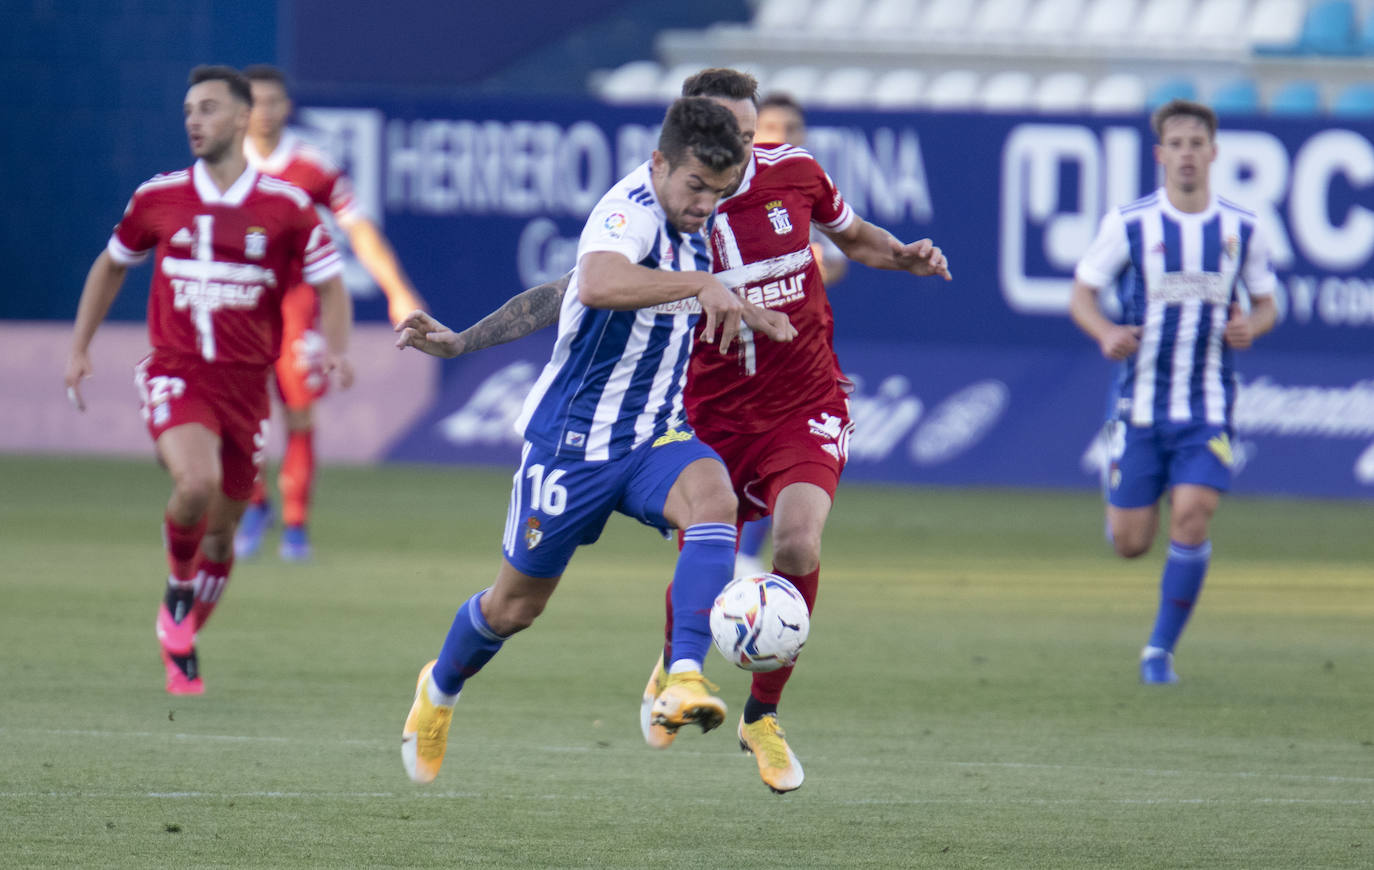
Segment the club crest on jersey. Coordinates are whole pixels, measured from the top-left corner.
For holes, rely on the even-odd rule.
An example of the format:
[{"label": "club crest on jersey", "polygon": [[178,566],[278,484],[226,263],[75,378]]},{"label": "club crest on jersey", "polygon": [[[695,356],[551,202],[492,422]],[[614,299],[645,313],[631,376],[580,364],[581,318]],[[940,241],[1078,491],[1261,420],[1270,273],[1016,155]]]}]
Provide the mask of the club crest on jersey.
[{"label": "club crest on jersey", "polygon": [[538,519],[534,517],[529,517],[527,521],[524,536],[527,548],[532,550],[539,544],[542,539],[543,533],[540,527],[540,523]]},{"label": "club crest on jersey", "polygon": [[261,259],[265,256],[267,244],[267,238],[264,227],[249,227],[245,239],[244,248],[246,257],[250,259]]},{"label": "club crest on jersey", "polygon": [[1224,251],[1227,259],[1234,259],[1238,256],[1239,241],[1238,237],[1234,235],[1228,235],[1225,240],[1224,245]]},{"label": "club crest on jersey", "polygon": [[780,235],[787,235],[793,231],[793,226],[790,219],[790,214],[779,199],[765,204],[766,214],[776,233]]}]

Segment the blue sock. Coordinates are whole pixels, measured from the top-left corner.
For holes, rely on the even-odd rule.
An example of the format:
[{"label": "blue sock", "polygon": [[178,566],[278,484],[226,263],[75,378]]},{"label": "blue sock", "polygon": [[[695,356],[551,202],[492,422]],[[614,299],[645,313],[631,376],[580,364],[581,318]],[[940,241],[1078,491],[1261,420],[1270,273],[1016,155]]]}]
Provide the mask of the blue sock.
[{"label": "blue sock", "polygon": [[745,523],[739,537],[739,552],[745,556],[757,557],[771,530],[771,517],[765,517]]},{"label": "blue sock", "polygon": [[495,633],[482,616],[479,600],[483,593],[479,592],[466,601],[458,610],[432,672],[433,681],[443,693],[453,695],[459,692],[465,680],[474,675],[499,651],[506,638]]},{"label": "blue sock", "polygon": [[1209,563],[1211,552],[1211,541],[1205,541],[1194,548],[1171,541],[1167,559],[1161,580],[1159,610],[1148,644],[1172,652],[1186,624],[1200,592]]},{"label": "blue sock", "polygon": [[671,596],[673,610],[672,647],[674,660],[691,660],[703,664],[710,646],[709,612],[716,597],[732,578],[735,558],[736,531],[733,525],[722,523],[699,523],[686,529],[674,574]]}]

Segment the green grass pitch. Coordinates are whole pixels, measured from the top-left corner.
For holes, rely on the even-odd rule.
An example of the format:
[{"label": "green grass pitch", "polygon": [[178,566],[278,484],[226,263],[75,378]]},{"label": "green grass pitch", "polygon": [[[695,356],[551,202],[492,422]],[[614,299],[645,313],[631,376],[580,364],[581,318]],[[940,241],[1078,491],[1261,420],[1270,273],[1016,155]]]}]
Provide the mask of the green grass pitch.
[{"label": "green grass pitch", "polygon": [[782,706],[782,719],[808,774],[804,788],[782,798],[767,791],[732,736],[748,677],[714,657],[708,668],[732,710],[722,730],[685,734],[665,753],[645,748],[636,727],[639,696],[661,634],[662,593],[676,550],[644,527],[616,517],[599,544],[580,551],[547,613],[469,684],[457,710],[444,771],[431,787],[412,786],[400,768],[399,733],[419,666],[436,652],[458,603],[494,576],[510,473],[423,467],[325,468],[319,480],[313,564],[282,565],[270,537],[263,558],[242,563],[200,645],[207,695],[182,700],[165,695],[152,625],[165,571],[158,526],[169,483],[150,462],[0,458],[0,866],[261,867],[1371,868],[1374,851],[1374,503],[1226,499],[1215,523],[1213,571],[1177,659],[1180,686],[1140,687],[1135,662],[1153,614],[1163,547],[1132,563],[1113,558],[1101,538],[1100,504],[1092,494],[843,487],[825,537],[824,577],[811,639]]}]

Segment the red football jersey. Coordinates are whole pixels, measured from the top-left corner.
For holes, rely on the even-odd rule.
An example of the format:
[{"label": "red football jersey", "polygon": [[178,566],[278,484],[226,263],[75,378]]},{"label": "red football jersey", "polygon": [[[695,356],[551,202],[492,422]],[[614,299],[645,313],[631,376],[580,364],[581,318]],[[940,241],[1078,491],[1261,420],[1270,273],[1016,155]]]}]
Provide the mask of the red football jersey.
[{"label": "red football jersey", "polygon": [[288,130],[283,133],[277,146],[270,155],[259,155],[250,138],[245,138],[244,152],[251,165],[261,173],[289,182],[307,192],[315,204],[329,209],[342,227],[359,215],[351,182],[324,150]]},{"label": "red football jersey", "polygon": [[745,328],[729,354],[721,355],[716,344],[695,343],[684,398],[690,421],[696,421],[702,412],[710,415],[702,424],[737,432],[760,432],[771,428],[781,416],[845,398],[843,376],[833,349],[833,315],[810,244],[811,224],[839,232],[851,224],[856,217],[824,170],[806,150],[790,145],[756,146],[739,190],[719,204],[712,236],[713,270],[723,283],[757,305],[785,312],[799,333],[791,343],[777,344]]},{"label": "red football jersey", "polygon": [[201,160],[189,169],[157,176],[138,187],[106,248],[116,262],[132,266],[154,253],[154,270],[148,304],[149,339],[155,350],[199,356],[213,362],[268,365],[278,356],[281,339],[281,298],[290,281],[301,274],[314,285],[341,273],[341,260],[304,191],[249,168],[226,192],[219,191]]}]

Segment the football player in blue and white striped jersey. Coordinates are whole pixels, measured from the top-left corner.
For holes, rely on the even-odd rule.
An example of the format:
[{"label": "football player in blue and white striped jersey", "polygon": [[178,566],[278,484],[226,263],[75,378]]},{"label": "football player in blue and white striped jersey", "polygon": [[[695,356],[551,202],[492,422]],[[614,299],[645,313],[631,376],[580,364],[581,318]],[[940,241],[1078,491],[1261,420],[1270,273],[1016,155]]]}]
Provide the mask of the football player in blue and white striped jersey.
[{"label": "football player in blue and white striped jersey", "polygon": [[[454,704],[464,682],[478,672],[512,634],[529,626],[544,608],[578,545],[595,543],[613,511],[663,530],[682,529],[682,544],[673,577],[674,655],[665,686],[653,705],[654,722],[672,731],[691,722],[708,731],[722,723],[726,708],[700,673],[711,641],[708,618],[715,597],[733,576],[737,503],[724,463],[686,424],[681,393],[698,318],[705,315],[703,338],[728,349],[743,323],[777,341],[789,341],[797,333],[784,314],[752,306],[712,276],[707,236],[718,200],[737,183],[748,145],[732,112],[715,101],[701,97],[679,99],[668,110],[654,156],[615,186],[592,211],[579,243],[578,261],[564,298],[553,355],[531,391],[516,425],[527,441],[513,482],[500,567],[494,584],[462,604],[435,662],[423,667],[402,737],[403,764],[414,782],[431,782],[442,764]],[[399,325],[399,346],[412,346],[437,356],[452,356],[445,326],[417,311]],[[547,707],[555,717],[561,705],[552,700]]]},{"label": "football player in blue and white striped jersey", "polygon": [[[1164,173],[1164,186],[1135,202],[1109,211],[1076,270],[1069,312],[1079,327],[1098,343],[1104,356],[1121,362],[1112,420],[1108,424],[1110,455],[1106,475],[1108,531],[1118,554],[1129,559],[1147,553],[1158,527],[1160,497],[1170,494],[1170,548],[1163,574],[1156,623],[1140,659],[1141,680],[1147,683],[1176,683],[1172,654],[1200,591],[1210,559],[1209,523],[1231,478],[1232,413],[1237,391],[1232,350],[1249,348],[1255,338],[1272,329],[1276,319],[1275,282],[1264,235],[1253,213],[1210,192],[1209,171],[1216,154],[1216,115],[1208,106],[1176,99],[1156,109],[1151,123],[1158,140],[1153,152]],[[1122,310],[1122,323],[1109,320],[1099,310],[1098,293],[1112,285]]]}]

